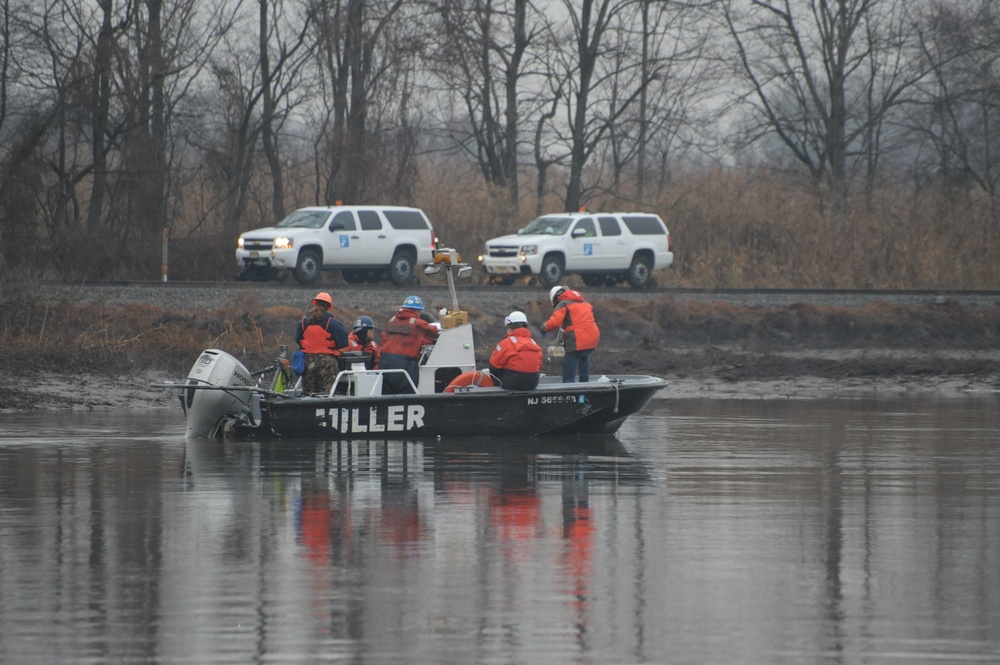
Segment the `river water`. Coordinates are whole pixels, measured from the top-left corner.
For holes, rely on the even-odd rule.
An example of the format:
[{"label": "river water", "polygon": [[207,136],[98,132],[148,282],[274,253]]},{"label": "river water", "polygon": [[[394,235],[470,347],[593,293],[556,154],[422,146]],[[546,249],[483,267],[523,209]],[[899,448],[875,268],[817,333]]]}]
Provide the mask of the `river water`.
[{"label": "river water", "polygon": [[185,442],[179,412],[170,410],[2,415],[0,423],[0,663],[541,663],[1000,663],[1000,397],[979,398],[805,401],[655,400],[614,438],[589,441],[326,442],[273,444]]}]

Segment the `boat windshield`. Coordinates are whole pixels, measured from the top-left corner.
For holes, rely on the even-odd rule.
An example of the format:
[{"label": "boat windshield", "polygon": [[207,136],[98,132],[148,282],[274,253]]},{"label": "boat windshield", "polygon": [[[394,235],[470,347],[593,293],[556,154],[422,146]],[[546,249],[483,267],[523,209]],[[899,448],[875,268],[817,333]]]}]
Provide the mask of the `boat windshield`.
[{"label": "boat windshield", "polygon": [[555,217],[548,216],[537,218],[530,223],[522,230],[521,234],[533,234],[562,235],[566,233],[572,221],[570,217]]},{"label": "boat windshield", "polygon": [[296,228],[307,228],[318,229],[323,227],[330,213],[324,210],[297,210],[287,216],[278,223],[276,227],[285,228],[293,227]]}]

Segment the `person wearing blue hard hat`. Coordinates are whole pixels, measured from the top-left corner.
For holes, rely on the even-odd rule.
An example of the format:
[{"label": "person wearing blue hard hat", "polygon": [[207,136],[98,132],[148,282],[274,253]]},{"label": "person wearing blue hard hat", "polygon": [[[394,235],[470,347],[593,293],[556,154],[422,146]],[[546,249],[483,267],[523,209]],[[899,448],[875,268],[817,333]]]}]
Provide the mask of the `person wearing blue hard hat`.
[{"label": "person wearing blue hard hat", "polygon": [[[389,321],[381,332],[382,347],[379,365],[380,369],[401,369],[406,371],[415,386],[419,383],[419,360],[422,347],[435,342],[440,331],[419,316],[425,307],[422,300],[418,295],[409,295],[395,315]],[[405,376],[400,373],[387,373],[383,379],[383,394],[399,394],[412,393],[413,389]]]},{"label": "person wearing blue hard hat", "polygon": [[352,332],[348,335],[348,342],[347,351],[356,352],[362,352],[371,354],[371,369],[378,368],[381,350],[375,339],[375,332],[377,328],[371,317],[363,315],[357,318],[354,324]]}]

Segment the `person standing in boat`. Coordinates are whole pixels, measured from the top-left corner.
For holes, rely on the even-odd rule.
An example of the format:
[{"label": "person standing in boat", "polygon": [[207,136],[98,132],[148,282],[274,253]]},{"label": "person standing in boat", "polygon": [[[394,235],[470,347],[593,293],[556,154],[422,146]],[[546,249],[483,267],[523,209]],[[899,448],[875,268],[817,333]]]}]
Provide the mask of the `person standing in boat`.
[{"label": "person standing in boat", "polygon": [[[379,369],[404,369],[412,380],[415,386],[419,382],[419,360],[422,347],[436,341],[440,331],[421,317],[424,306],[420,296],[412,295],[405,299],[403,304],[381,332],[382,343]],[[390,373],[383,376],[383,393],[388,394],[405,394],[414,392],[404,376],[399,373]]]},{"label": "person standing in boat", "polygon": [[348,345],[345,351],[370,353],[372,357],[372,369],[377,368],[380,357],[381,350],[375,339],[375,330],[377,330],[372,317],[362,315],[357,318],[352,331],[348,336]]},{"label": "person standing in boat", "polygon": [[562,373],[562,383],[570,383],[575,381],[578,373],[580,382],[589,382],[590,358],[591,353],[597,346],[600,339],[600,331],[596,323],[592,305],[585,301],[581,293],[565,286],[555,286],[550,291],[549,298],[555,310],[550,318],[538,327],[544,337],[550,331],[562,329],[565,351]]},{"label": "person standing in boat", "polygon": [[489,362],[490,375],[495,383],[506,389],[517,390],[532,390],[537,387],[544,354],[541,348],[533,339],[529,329],[526,315],[520,311],[513,311],[505,318],[506,336],[497,344]]},{"label": "person standing in boat", "polygon": [[332,297],[327,292],[320,292],[312,299],[309,313],[298,322],[295,339],[306,358],[306,371],[302,379],[302,390],[305,395],[328,391],[339,370],[337,357],[339,349],[348,346],[348,330],[329,312],[333,307]]}]

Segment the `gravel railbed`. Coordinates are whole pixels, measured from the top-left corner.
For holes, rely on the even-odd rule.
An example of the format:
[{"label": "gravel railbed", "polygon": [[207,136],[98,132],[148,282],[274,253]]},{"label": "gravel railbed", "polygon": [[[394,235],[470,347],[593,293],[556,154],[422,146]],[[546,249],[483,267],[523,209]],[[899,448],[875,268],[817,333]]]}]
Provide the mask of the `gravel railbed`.
[{"label": "gravel railbed", "polygon": [[[203,308],[214,309],[249,297],[263,306],[285,305],[300,309],[320,290],[330,291],[336,304],[374,311],[392,312],[411,292],[421,295],[429,307],[451,307],[451,295],[441,283],[416,285],[406,288],[324,285],[309,287],[295,285],[239,283],[221,283],[217,286],[175,283],[149,285],[62,285],[45,288],[54,299],[99,302],[115,306],[143,302],[167,309]],[[759,307],[781,307],[800,303],[853,307],[861,307],[871,302],[882,301],[900,305],[940,305],[950,301],[976,307],[1000,306],[1000,296],[994,293],[873,292],[783,291],[724,291],[648,290],[638,291],[627,287],[592,289],[580,287],[590,301],[613,298],[632,300],[654,300],[667,297],[679,299]],[[534,301],[547,302],[547,289],[540,287],[475,286],[471,288],[458,286],[459,305],[472,305],[488,311],[517,308]]]}]

